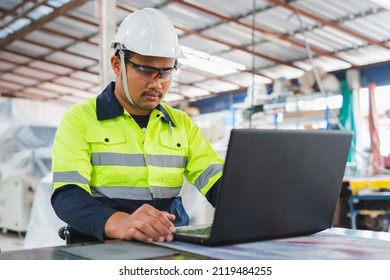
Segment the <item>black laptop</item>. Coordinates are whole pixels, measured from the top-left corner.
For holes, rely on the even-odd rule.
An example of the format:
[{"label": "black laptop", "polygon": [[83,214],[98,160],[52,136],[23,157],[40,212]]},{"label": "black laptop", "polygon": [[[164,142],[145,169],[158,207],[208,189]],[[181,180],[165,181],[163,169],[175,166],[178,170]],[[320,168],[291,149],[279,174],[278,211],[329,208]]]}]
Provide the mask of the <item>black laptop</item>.
[{"label": "black laptop", "polygon": [[352,132],[329,130],[317,130],[233,129],[230,136],[221,185],[218,197],[212,225],[205,228],[201,226],[176,227],[175,240],[212,246],[247,242],[306,235],[314,233],[332,227],[333,219],[341,187],[352,138]]}]

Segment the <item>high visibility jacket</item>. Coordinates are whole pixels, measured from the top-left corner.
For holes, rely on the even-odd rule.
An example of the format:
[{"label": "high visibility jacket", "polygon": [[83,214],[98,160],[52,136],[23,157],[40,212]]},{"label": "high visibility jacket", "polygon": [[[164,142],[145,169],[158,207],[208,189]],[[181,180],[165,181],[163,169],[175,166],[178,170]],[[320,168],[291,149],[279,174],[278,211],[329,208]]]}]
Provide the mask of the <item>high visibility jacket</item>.
[{"label": "high visibility jacket", "polygon": [[76,185],[82,188],[96,198],[103,197],[111,199],[125,199],[131,202],[173,198],[179,196],[183,183],[183,176],[204,195],[206,194],[222,175],[223,161],[187,114],[162,103],[151,112],[146,130],[142,130],[127,111],[125,111],[114,96],[115,83],[111,83],[98,97],[89,99],[83,103],[74,105],[64,114],[57,131],[52,151],[53,167],[53,192],[67,185]]}]

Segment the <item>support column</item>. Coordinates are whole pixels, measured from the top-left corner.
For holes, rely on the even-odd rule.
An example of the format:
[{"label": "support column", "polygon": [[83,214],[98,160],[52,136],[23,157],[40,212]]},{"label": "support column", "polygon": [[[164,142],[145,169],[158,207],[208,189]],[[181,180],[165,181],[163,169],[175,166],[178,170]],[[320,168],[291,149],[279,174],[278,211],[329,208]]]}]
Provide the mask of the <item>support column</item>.
[{"label": "support column", "polygon": [[114,51],[110,47],[110,42],[114,39],[116,31],[116,0],[98,0],[99,20],[99,33],[100,63],[100,67],[99,71],[100,75],[100,85],[102,89],[111,81],[115,80],[115,77],[111,67],[110,59]]}]

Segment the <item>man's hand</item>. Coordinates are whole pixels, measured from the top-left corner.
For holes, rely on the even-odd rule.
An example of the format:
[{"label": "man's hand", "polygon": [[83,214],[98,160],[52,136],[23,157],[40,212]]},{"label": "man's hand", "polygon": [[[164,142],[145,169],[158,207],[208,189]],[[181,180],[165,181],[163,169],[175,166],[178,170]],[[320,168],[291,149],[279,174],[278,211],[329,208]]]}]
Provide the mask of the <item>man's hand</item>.
[{"label": "man's hand", "polygon": [[104,230],[105,237],[127,240],[136,240],[147,243],[150,243],[154,241],[160,242],[173,240],[173,235],[175,228],[172,222],[175,220],[175,215],[169,213],[164,211],[160,211],[148,204],[144,204],[131,215],[123,212],[115,212],[107,221]]}]

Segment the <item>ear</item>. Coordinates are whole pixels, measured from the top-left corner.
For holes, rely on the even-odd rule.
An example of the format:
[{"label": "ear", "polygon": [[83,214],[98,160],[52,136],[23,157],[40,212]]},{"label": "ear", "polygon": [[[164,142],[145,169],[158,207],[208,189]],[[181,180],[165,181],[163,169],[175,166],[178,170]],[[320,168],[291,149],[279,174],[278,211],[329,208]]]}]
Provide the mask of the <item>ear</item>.
[{"label": "ear", "polygon": [[114,55],[111,58],[111,65],[113,70],[116,75],[120,75],[121,73],[121,65],[120,58],[118,56]]}]

